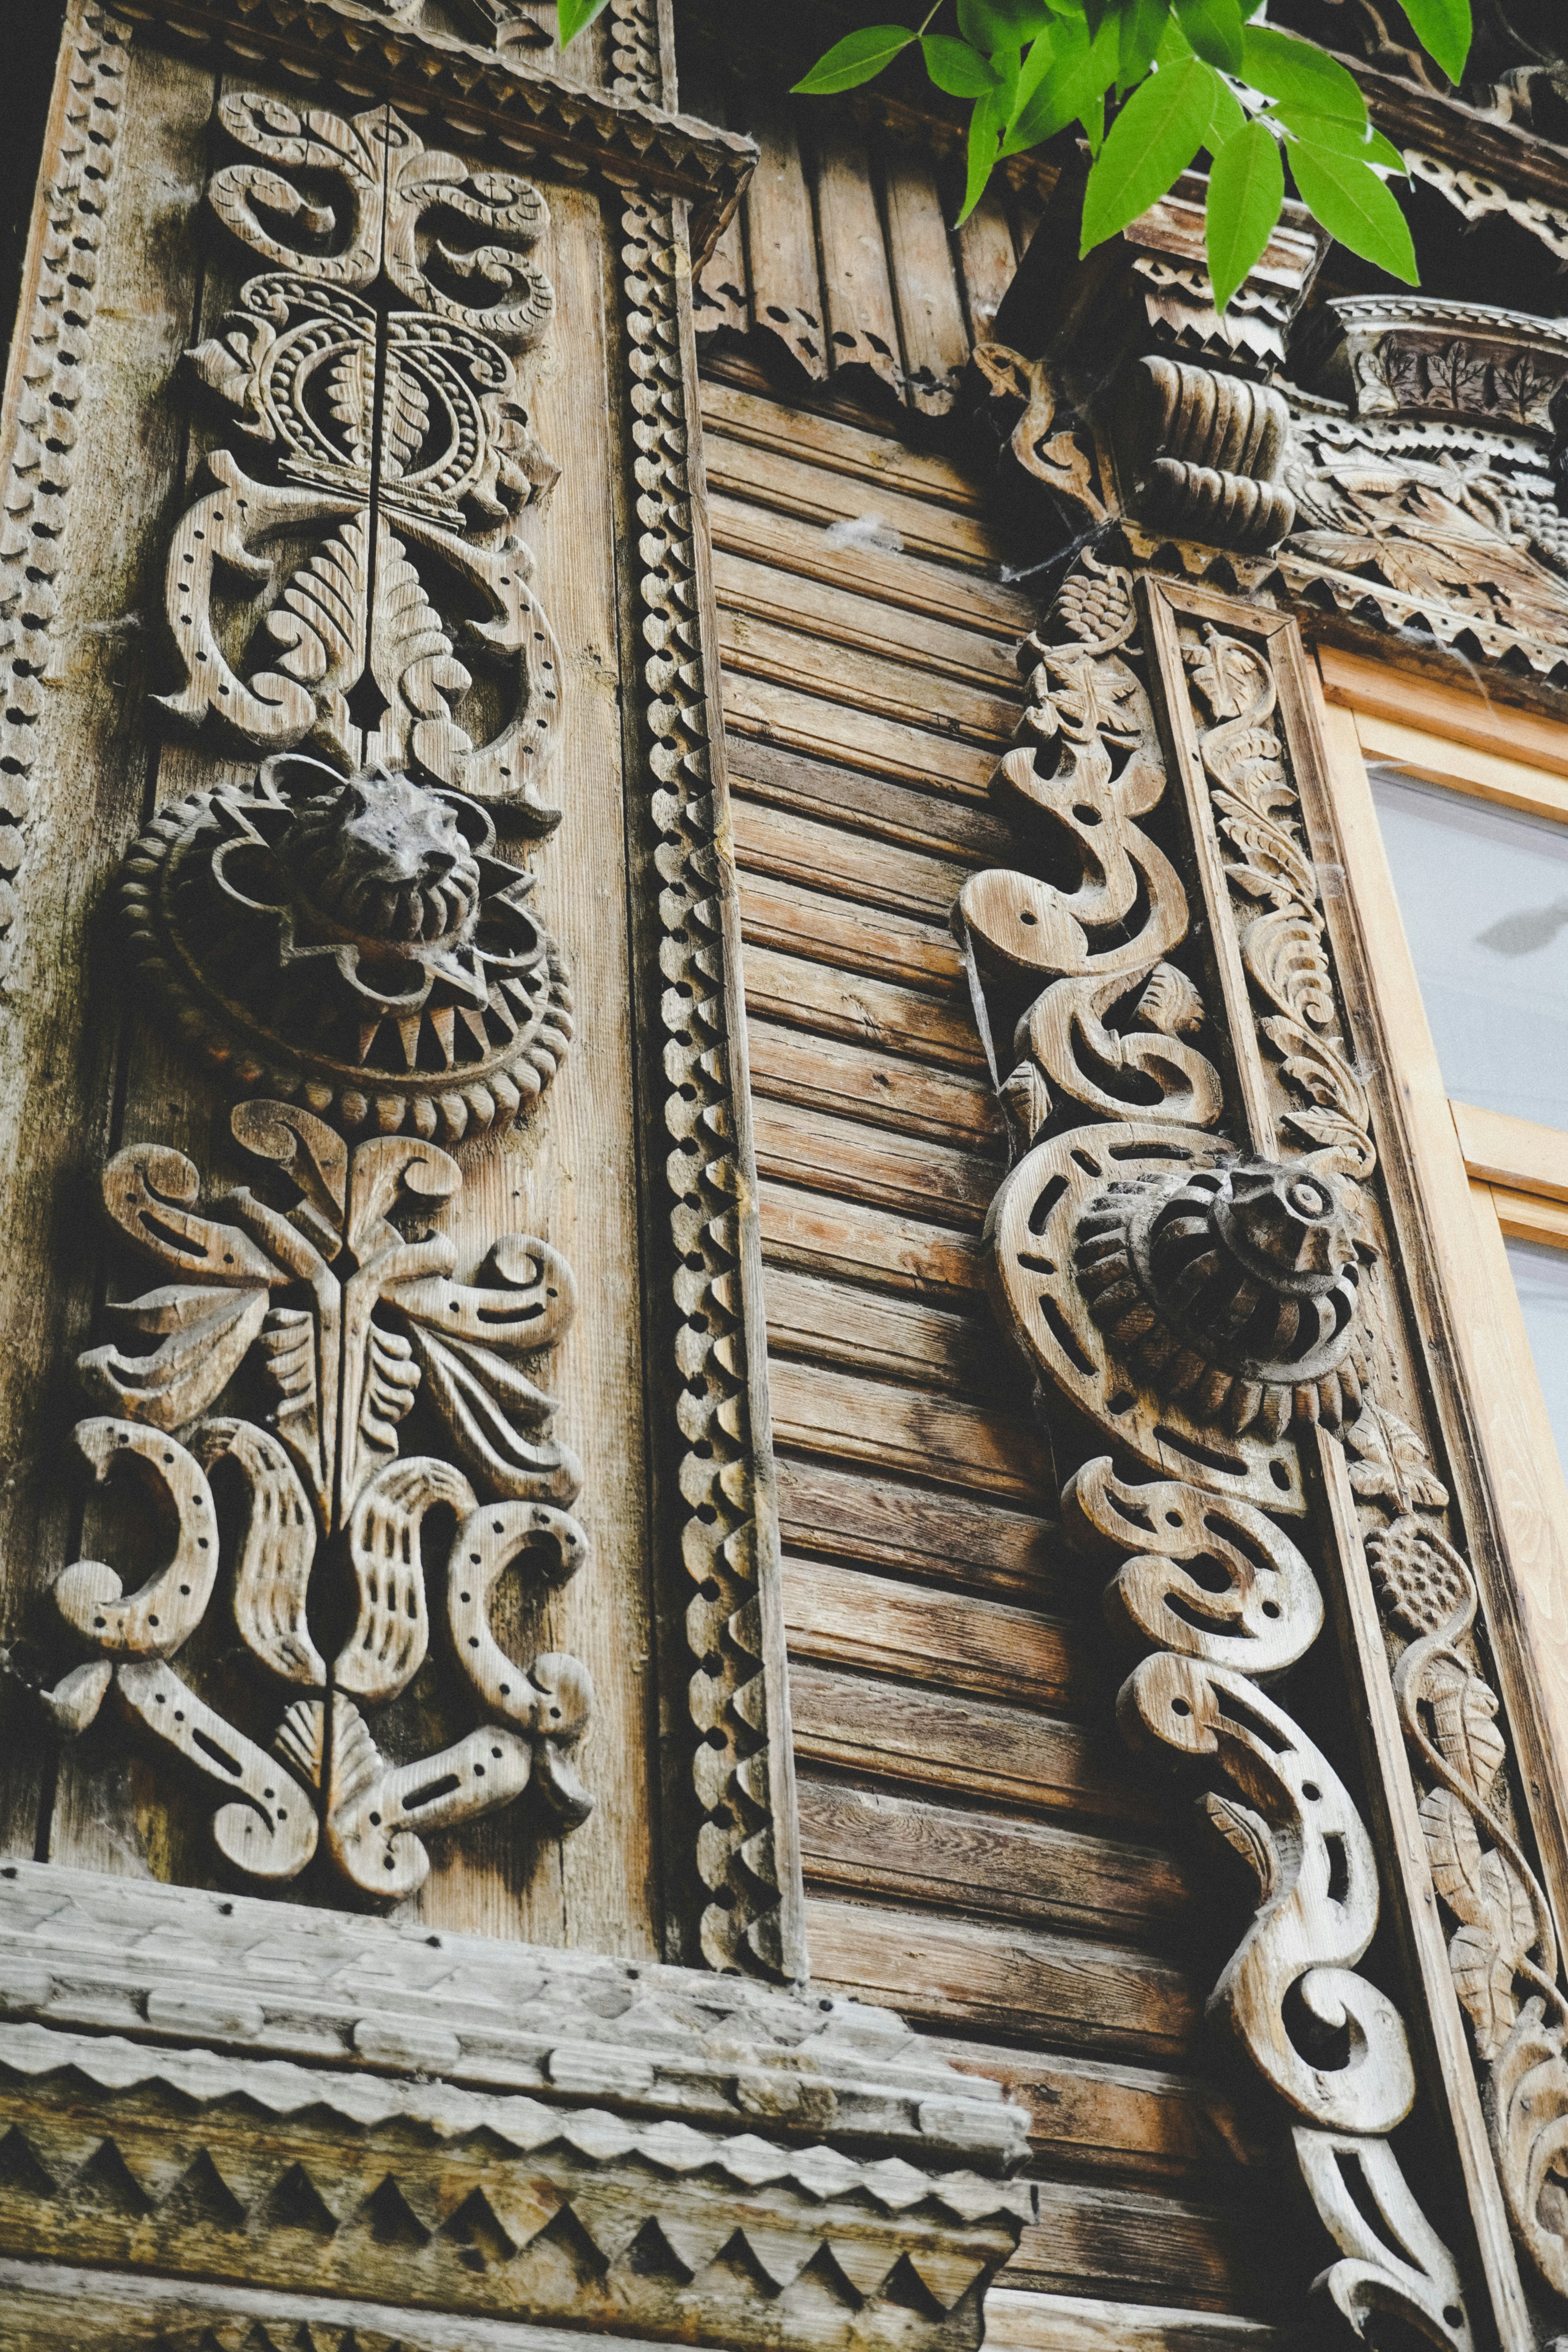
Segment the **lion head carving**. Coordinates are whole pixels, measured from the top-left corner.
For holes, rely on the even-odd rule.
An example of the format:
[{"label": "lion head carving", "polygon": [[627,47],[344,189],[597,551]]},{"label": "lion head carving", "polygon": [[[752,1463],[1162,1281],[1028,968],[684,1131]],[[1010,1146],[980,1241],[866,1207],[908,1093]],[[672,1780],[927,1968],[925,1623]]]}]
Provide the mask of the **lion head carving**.
[{"label": "lion head carving", "polygon": [[276,856],[297,899],[350,932],[381,944],[429,944],[460,936],[477,914],[481,893],[479,867],[451,800],[408,777],[377,771],[295,804],[293,818],[277,843]]}]

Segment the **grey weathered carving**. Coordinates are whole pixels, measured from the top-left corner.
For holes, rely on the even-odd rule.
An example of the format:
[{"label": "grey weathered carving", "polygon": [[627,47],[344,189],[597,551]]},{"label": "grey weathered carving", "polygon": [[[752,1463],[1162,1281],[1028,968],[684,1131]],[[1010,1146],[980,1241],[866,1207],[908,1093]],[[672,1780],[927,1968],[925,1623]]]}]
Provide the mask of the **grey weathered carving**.
[{"label": "grey weathered carving", "polygon": [[[550,1432],[553,1408],[519,1362],[553,1346],[572,1321],[575,1291],[565,1260],[542,1242],[511,1234],[494,1244],[475,1283],[456,1282],[452,1244],[436,1230],[414,1238],[392,1219],[426,1226],[463,1183],[457,1163],[435,1147],[388,1136],[349,1150],[331,1128],[290,1105],[254,1101],[233,1114],[241,1148],[287,1171],[299,1203],[284,1213],[244,1187],[204,1212],[198,1170],[178,1151],[132,1145],[111,1161],[103,1184],[110,1218],[173,1281],[109,1310],[120,1337],[80,1359],[82,1382],[109,1412],[78,1424],[74,1440],[98,1480],[133,1474],[175,1538],[170,1561],[130,1595],[111,1564],[84,1559],[63,1570],[52,1591],[61,1627],[92,1655],[40,1694],[58,1729],[79,1734],[113,1689],[126,1715],[225,1794],[212,1832],[228,1864],[266,1882],[298,1876],[320,1843],[361,1896],[393,1901],[415,1892],[430,1868],[421,1835],[508,1803],[533,1781],[558,1822],[573,1828],[592,1810],[573,1760],[592,1717],[593,1687],[585,1667],[555,1653],[520,1664],[496,1642],[488,1602],[500,1574],[523,1556],[548,1585],[572,1578],[588,1558],[588,1538],[567,1508],[582,1485],[578,1461]],[[396,1698],[422,1667],[433,1635],[420,1525],[437,1507],[456,1515],[442,1579],[450,1648],[482,1724],[438,1754],[397,1764],[382,1755],[363,1711]],[[205,1616],[221,1580],[241,1640],[264,1673],[300,1690],[267,1752],[224,1718],[171,1664]],[[421,1389],[458,1462],[400,1453],[399,1428]],[[249,1359],[276,1399],[266,1427],[214,1409]],[[244,1527],[235,1557],[224,1561],[210,1478],[223,1466],[245,1495]],[[330,1664],[315,1635],[335,1596],[353,1600],[352,1627]]]},{"label": "grey weathered carving", "polygon": [[266,762],[253,786],[223,784],[163,808],[127,856],[120,891],[132,954],[184,1041],[235,1093],[286,1097],[348,1133],[406,1133],[447,1142],[512,1125],[563,1062],[572,1033],[571,993],[560,950],[528,908],[532,876],[497,856],[493,822],[476,800],[380,769],[349,781],[312,760],[284,756]]}]

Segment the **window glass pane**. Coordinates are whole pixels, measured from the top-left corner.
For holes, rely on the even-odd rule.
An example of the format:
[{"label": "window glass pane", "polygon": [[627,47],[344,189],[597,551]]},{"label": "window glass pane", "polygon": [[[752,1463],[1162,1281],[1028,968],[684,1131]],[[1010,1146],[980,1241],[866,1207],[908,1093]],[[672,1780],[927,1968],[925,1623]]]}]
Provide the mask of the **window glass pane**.
[{"label": "window glass pane", "polygon": [[1568,1471],[1568,1253],[1535,1244],[1509,1239],[1506,1245],[1538,1374],[1554,1433],[1560,1459]]},{"label": "window glass pane", "polygon": [[1390,768],[1371,770],[1373,794],[1406,932],[1449,1097],[1568,1129],[1568,827],[1411,780]]}]

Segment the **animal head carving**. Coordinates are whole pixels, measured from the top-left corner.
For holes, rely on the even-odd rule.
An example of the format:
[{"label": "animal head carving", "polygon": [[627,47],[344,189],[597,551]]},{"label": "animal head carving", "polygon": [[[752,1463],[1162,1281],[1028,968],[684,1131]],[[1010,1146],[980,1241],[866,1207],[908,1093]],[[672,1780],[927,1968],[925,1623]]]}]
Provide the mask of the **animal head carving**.
[{"label": "animal head carving", "polygon": [[298,902],[363,940],[391,946],[426,946],[463,936],[478,913],[481,887],[479,865],[449,799],[407,777],[378,771],[296,804],[293,818],[278,843],[276,856]]}]

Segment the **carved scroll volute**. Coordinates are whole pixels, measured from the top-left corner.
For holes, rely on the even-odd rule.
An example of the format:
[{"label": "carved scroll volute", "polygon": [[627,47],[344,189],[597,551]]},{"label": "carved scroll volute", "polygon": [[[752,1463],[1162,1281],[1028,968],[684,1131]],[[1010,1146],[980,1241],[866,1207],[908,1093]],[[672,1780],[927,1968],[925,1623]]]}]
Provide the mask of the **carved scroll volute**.
[{"label": "carved scroll volute", "polygon": [[[1183,784],[1194,872],[1228,877],[1240,953],[1220,939],[1215,966],[1226,989],[1237,965],[1255,995],[1288,1103],[1278,1126],[1305,1154],[1276,1159],[1198,1130],[1221,1116],[1218,1074],[1190,1048],[1184,1082],[1131,1040],[1148,999],[1128,994],[1141,970],[1156,1004],[1203,1010],[1182,956],[1189,916],[1178,871],[1141,831],[1166,782],[1124,576],[1083,558],[1059,598],[1023,730],[1032,744],[1005,761],[996,791],[1025,833],[1048,820],[1054,873],[1069,848],[1083,877],[1074,893],[1005,870],[974,877],[954,914],[987,1046],[991,998],[1040,972],[1047,983],[1017,1027],[1019,1066],[998,1085],[1032,1143],[996,1192],[986,1224],[986,1278],[1001,1322],[1043,1384],[1110,1448],[1078,1471],[1063,1494],[1064,1531],[1110,1575],[1104,1607],[1117,1640],[1142,1654],[1123,1681],[1117,1713],[1129,1742],[1201,1780],[1205,1819],[1251,1874],[1254,1909],[1207,2004],[1221,2046],[1272,2093],[1293,2126],[1300,2173],[1341,2255],[1319,2283],[1322,2300],[1357,2334],[1385,2312],[1450,2348],[1471,2341],[1454,2264],[1415,2204],[1386,2137],[1411,2111],[1417,2085],[1404,2022],[1388,1993],[1359,1970],[1379,1923],[1378,1859],[1351,1793],[1317,1744],[1265,1687],[1311,1648],[1325,1614],[1314,1575],[1277,1516],[1308,1514],[1300,1440],[1324,1430],[1374,1451],[1378,1426],[1363,1280],[1374,1255],[1355,1187],[1375,1168],[1365,1094],[1344,1051],[1311,863],[1298,835],[1269,659],[1216,626],[1181,634],[1149,606],[1163,696],[1203,698],[1196,741],[1213,814]],[[1274,1149],[1268,1084],[1251,1034],[1231,1041],[1241,1100]],[[1162,1093],[1147,1116],[1131,1117],[1110,1090],[1132,1071]],[[1230,899],[1201,910],[1211,932],[1231,923]],[[1441,1667],[1434,1653],[1422,1702],[1430,1716]],[[1171,731],[1191,741],[1179,703]]]},{"label": "carved scroll volute", "polygon": [[[470,1284],[454,1281],[455,1246],[442,1233],[409,1235],[393,1218],[429,1220],[462,1188],[458,1163],[430,1142],[385,1135],[353,1148],[299,1106],[262,1100],[234,1111],[236,1140],[291,1181],[301,1197],[286,1212],[240,1187],[225,1197],[221,1217],[201,1204],[199,1171],[179,1153],[131,1146],[105,1173],[105,1199],[114,1223],[163,1269],[194,1276],[118,1307],[122,1324],[163,1341],[145,1356],[100,1348],[82,1358],[83,1379],[120,1411],[78,1425],[77,1444],[100,1480],[121,1465],[138,1474],[167,1527],[168,1562],[129,1596],[111,1565],[75,1561],[53,1587],[58,1620],[97,1657],[69,1669],[40,1698],[62,1733],[83,1730],[113,1688],[132,1719],[226,1793],[212,1824],[220,1855],[262,1881],[297,1876],[319,1843],[362,1895],[390,1901],[416,1892],[431,1867],[423,1834],[496,1808],[533,1784],[557,1826],[575,1828],[593,1808],[575,1767],[595,1700],[587,1670],[560,1652],[512,1660],[489,1622],[495,1583],[516,1560],[552,1589],[580,1571],[590,1556],[588,1535],[566,1509],[583,1481],[577,1458],[550,1434],[554,1405],[520,1368],[566,1333],[575,1307],[574,1279],[562,1255],[531,1235],[502,1235]],[[447,1626],[471,1700],[487,1721],[434,1758],[389,1763],[361,1713],[395,1699],[424,1668],[431,1640],[426,1552],[446,1537]],[[271,1757],[224,1719],[170,1664],[205,1620],[223,1581],[241,1642],[265,1674],[306,1692],[283,1715]],[[271,1428],[206,1412],[253,1351],[276,1399]],[[400,1454],[400,1428],[426,1374],[434,1414],[480,1484],[440,1456]],[[223,1561],[210,1477],[237,1475],[244,1501],[235,1557]],[[323,1580],[332,1619],[350,1600],[353,1623],[329,1665],[316,1637]]]},{"label": "carved scroll volute", "polygon": [[1220,1082],[1209,1061],[1184,1038],[1203,1026],[1203,1004],[1190,978],[1164,960],[1187,935],[1186,898],[1172,864],[1139,824],[1163,797],[1166,781],[1152,710],[1143,684],[1127,654],[1136,624],[1126,573],[1093,572],[1058,601],[1058,617],[1071,634],[1057,644],[1029,639],[1019,659],[1033,666],[1020,745],[1005,755],[993,782],[993,795],[1026,836],[1045,836],[1053,854],[1069,851],[1082,879],[1068,892],[1018,870],[991,869],[966,884],[956,908],[953,926],[976,968],[976,987],[989,977],[1044,983],[1012,1040],[1017,1064],[1005,1092],[1030,1140],[1060,1097],[1116,1118],[1159,1094],[1159,1116],[1206,1128],[1221,1115]]}]

